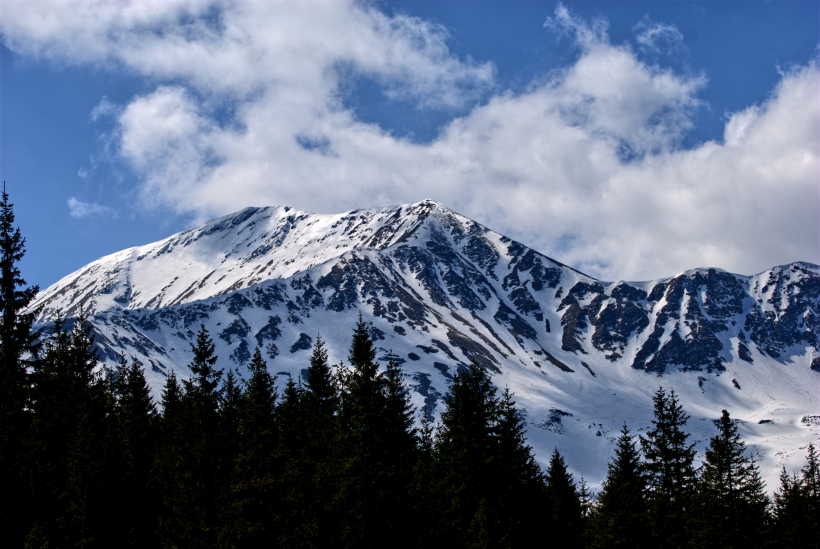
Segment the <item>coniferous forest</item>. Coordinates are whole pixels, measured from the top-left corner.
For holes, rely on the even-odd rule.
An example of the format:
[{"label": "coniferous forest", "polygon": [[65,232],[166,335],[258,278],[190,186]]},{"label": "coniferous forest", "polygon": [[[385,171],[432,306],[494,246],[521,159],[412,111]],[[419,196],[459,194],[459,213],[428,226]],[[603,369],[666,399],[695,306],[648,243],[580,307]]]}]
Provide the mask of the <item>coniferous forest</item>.
[{"label": "coniferous forest", "polygon": [[753,547],[820,548],[820,458],[815,446],[809,445],[806,466],[799,472],[784,471],[772,500],[728,412],[724,412],[704,456],[697,456],[686,430],[687,416],[673,391],[655,393],[653,427],[638,438],[623,428],[601,489],[593,495],[556,448],[543,471],[525,440],[525,425],[509,391],[498,391],[486,371],[474,363],[454,377],[439,423],[417,422],[397,363],[379,364],[365,321],[353,325],[347,362],[332,368],[322,338],[317,336],[304,380],[274,379],[257,348],[249,367],[249,380],[241,381],[221,368],[212,340],[203,326],[198,333],[188,380],[169,375],[158,403],[153,400],[140,362],[123,356],[115,369],[103,368],[95,354],[93,336],[85,318],[59,320],[45,333],[33,327],[34,314],[25,311],[38,289],[26,286],[18,267],[26,243],[14,223],[13,207],[4,191],[0,208],[0,389],[0,517],[4,547],[46,548],[93,547],[185,548],[350,547],[577,547],[604,548]]}]

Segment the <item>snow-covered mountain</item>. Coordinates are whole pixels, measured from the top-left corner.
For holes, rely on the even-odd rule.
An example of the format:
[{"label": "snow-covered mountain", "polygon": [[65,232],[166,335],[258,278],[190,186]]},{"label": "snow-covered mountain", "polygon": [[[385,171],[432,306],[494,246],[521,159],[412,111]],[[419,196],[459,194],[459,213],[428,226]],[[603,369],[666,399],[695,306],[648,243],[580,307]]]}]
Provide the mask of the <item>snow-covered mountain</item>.
[{"label": "snow-covered mountain", "polygon": [[391,351],[402,365],[416,406],[436,416],[441,410],[441,398],[454,374],[472,359],[488,367],[497,387],[509,386],[526,417],[529,441],[543,462],[557,445],[573,468],[594,485],[602,479],[618,431],[624,422],[639,433],[649,427],[652,414],[651,396],[659,386],[675,389],[691,418],[689,428],[702,446],[715,431],[713,423],[724,407],[741,422],[741,435],[760,456],[764,475],[773,490],[781,466],[801,466],[807,443],[818,438],[820,423],[820,267],[803,262],[780,266],[753,276],[731,274],[719,269],[694,269],[666,279],[644,282],[600,282],[429,200],[410,205],[326,215],[303,213],[287,207],[249,208],[149,245],[125,250],[97,260],[40,293],[32,307],[42,307],[37,322],[49,323],[59,311],[71,318],[82,308],[90,314],[101,356],[111,365],[122,351],[142,360],[156,395],[171,369],[186,378],[196,330],[203,323],[215,340],[221,364],[242,376],[255,346],[262,348],[273,373],[302,376],[317,333],[327,341],[332,362],[345,361],[354,324],[360,312],[369,323],[383,362]]}]

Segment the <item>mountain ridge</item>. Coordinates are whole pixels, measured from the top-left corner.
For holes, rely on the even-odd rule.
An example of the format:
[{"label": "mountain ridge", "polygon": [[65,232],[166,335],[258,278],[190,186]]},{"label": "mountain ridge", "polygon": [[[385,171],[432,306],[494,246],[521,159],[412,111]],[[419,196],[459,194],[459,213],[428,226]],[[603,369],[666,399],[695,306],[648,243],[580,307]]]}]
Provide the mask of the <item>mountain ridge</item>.
[{"label": "mountain ridge", "polygon": [[473,359],[493,373],[495,384],[509,386],[528,419],[528,435],[541,460],[558,443],[571,445],[568,452],[587,479],[600,478],[620,422],[633,418],[636,432],[650,423],[652,393],[661,384],[675,389],[698,423],[697,440],[703,444],[723,406],[744,422],[763,415],[772,422],[747,428],[749,441],[762,452],[771,473],[793,456],[803,459],[799,447],[816,432],[817,390],[820,356],[817,334],[820,305],[820,267],[801,261],[745,277],[714,268],[689,269],[672,277],[644,282],[606,282],[593,279],[430,200],[413,204],[328,215],[309,214],[285,207],[248,208],[154,243],[102,257],[40,293],[31,308],[43,306],[37,322],[49,323],[59,311],[74,317],[82,307],[88,312],[104,362],[111,365],[122,351],[143,361],[155,393],[171,369],[186,378],[194,332],[203,323],[210,331],[222,361],[242,377],[254,346],[261,347],[273,373],[301,377],[317,331],[327,342],[334,365],[344,361],[352,326],[360,312],[368,323],[383,363],[391,352],[402,365],[416,408],[436,417],[451,377]]}]

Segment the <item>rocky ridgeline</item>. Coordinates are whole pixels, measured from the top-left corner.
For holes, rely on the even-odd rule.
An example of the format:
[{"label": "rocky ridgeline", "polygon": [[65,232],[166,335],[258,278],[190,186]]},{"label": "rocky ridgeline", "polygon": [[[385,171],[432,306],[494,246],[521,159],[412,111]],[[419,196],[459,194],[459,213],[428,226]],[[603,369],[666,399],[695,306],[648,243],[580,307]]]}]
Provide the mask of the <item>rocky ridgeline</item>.
[{"label": "rocky ridgeline", "polygon": [[[407,206],[324,217],[283,208],[249,208],[152,245],[112,254],[69,276],[40,294],[34,307],[42,307],[39,323],[51,322],[58,310],[70,318],[83,307],[99,328],[101,350],[109,357],[132,346],[162,371],[178,367],[152,334],[181,339],[175,346],[185,347],[197,326],[216,312],[228,314],[227,325],[216,332],[231,347],[230,359],[240,366],[247,362],[254,344],[266,349],[271,360],[280,355],[282,325],[308,327],[312,315],[360,311],[371,320],[377,340],[386,329],[399,335],[444,333],[444,341],[432,338],[427,348],[440,350],[454,367],[473,359],[496,371],[507,360],[523,359],[537,367],[548,363],[566,372],[574,371],[586,355],[599,354],[611,362],[625,361],[633,368],[662,374],[669,368],[712,372],[725,370],[723,364],[734,359],[754,362],[750,346],[775,359],[798,345],[813,349],[810,367],[820,372],[820,346],[817,335],[820,304],[820,277],[817,266],[805,263],[777,267],[750,278],[715,269],[697,269],[666,280],[637,283],[606,283],[590,278],[430,201]],[[244,318],[248,315],[266,317],[262,326],[253,326]],[[298,262],[303,269],[287,268]],[[103,326],[120,326],[109,332]]]},{"label": "rocky ridgeline", "polygon": [[[196,330],[203,323],[216,341],[221,360],[242,376],[255,346],[262,349],[274,373],[300,376],[317,333],[327,341],[334,363],[344,361],[352,327],[360,312],[368,322],[384,362],[390,355],[403,366],[419,407],[434,414],[452,376],[472,360],[493,371],[497,383],[509,385],[538,417],[531,417],[532,426],[578,415],[549,404],[561,399],[549,393],[579,391],[583,383],[615,396],[624,383],[638,387],[645,405],[658,375],[685,374],[698,381],[694,399],[710,386],[730,387],[735,393],[716,391],[710,405],[718,409],[727,398],[743,401],[750,414],[768,398],[758,393],[740,396],[755,383],[787,402],[791,385],[817,384],[820,362],[818,314],[820,310],[820,267],[798,262],[751,276],[734,275],[719,269],[696,269],[668,279],[640,283],[597,281],[429,200],[410,205],[329,215],[308,214],[287,208],[249,208],[150,245],[129,249],[96,261],[39,294],[34,307],[42,307],[38,322],[50,323],[59,311],[70,317],[83,308],[90,316],[101,355],[109,365],[123,353],[140,358],[156,391],[171,369],[185,379]],[[782,391],[760,376],[761,370],[784,369]],[[815,392],[802,400],[817,402]]]}]

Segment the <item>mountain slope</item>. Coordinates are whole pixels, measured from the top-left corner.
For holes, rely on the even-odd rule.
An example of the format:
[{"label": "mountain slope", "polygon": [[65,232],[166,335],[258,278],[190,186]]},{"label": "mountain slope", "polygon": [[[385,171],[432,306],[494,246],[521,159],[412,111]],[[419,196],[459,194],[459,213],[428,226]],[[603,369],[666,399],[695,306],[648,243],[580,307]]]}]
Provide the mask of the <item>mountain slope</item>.
[{"label": "mountain slope", "polygon": [[542,255],[430,200],[416,204],[331,215],[308,214],[287,208],[249,208],[155,243],[107,256],[74,273],[38,295],[35,306],[43,306],[37,321],[47,324],[60,309],[71,317],[82,307],[91,314],[101,354],[110,363],[123,351],[142,359],[155,392],[172,368],[185,378],[195,331],[203,323],[214,337],[220,358],[242,377],[255,345],[264,351],[272,371],[297,377],[304,371],[317,332],[328,342],[334,364],[345,360],[352,328],[360,312],[369,323],[383,362],[391,351],[401,361],[417,407],[436,416],[449,379],[472,359],[488,367],[497,386],[509,386],[526,414],[529,440],[542,460],[558,445],[575,468],[593,482],[602,478],[614,438],[624,421],[638,431],[650,426],[652,393],[661,385],[675,389],[692,418],[691,430],[702,444],[711,434],[722,407],[744,422],[740,431],[764,457],[764,471],[772,484],[781,465],[801,462],[806,442],[817,436],[820,347],[817,336],[820,307],[820,268],[803,262],[777,267],[749,278],[717,269],[695,269],[664,280],[634,283],[598,281]]}]

